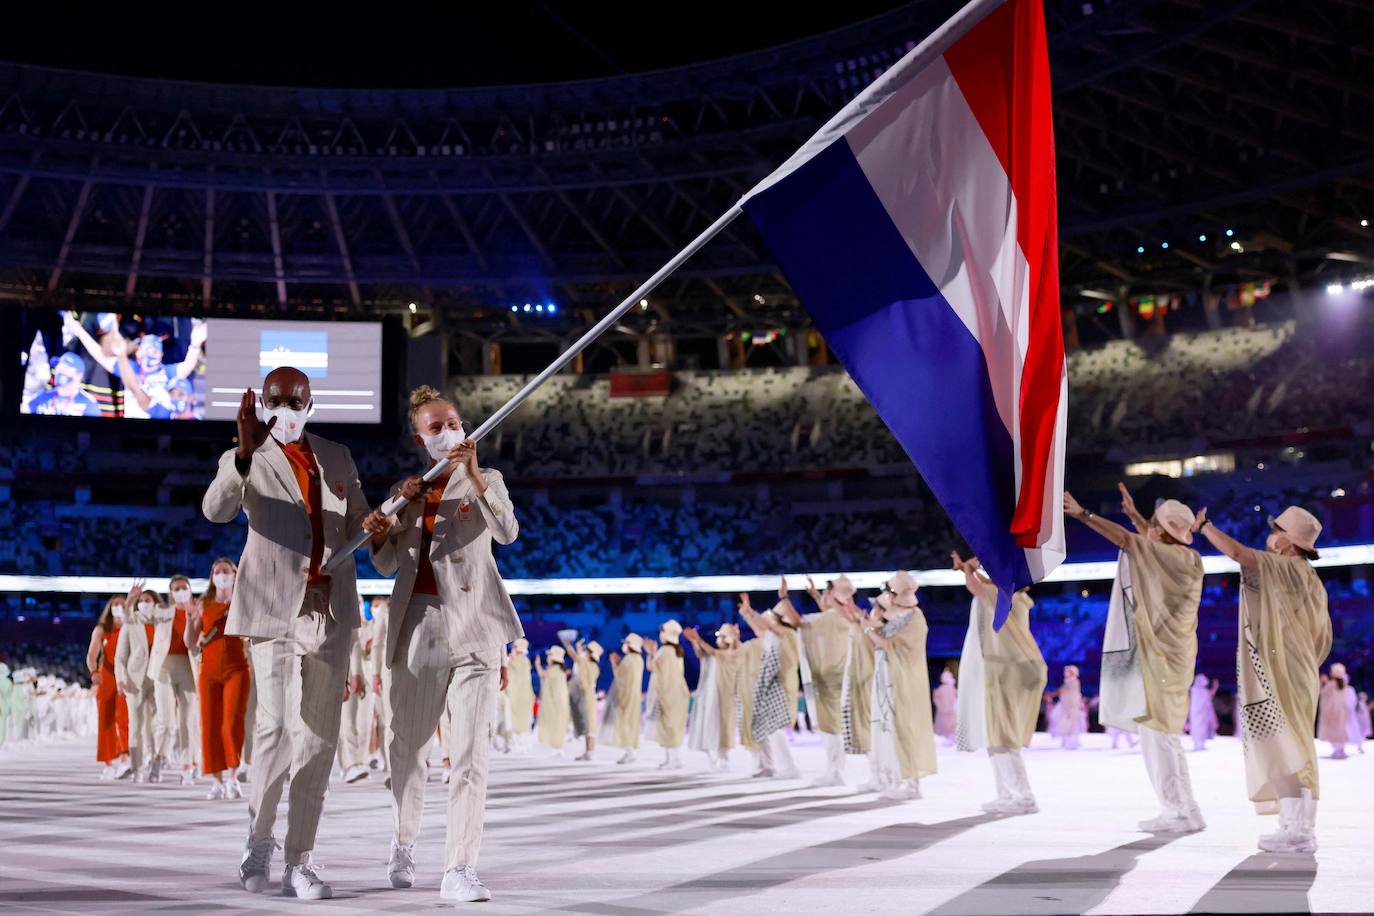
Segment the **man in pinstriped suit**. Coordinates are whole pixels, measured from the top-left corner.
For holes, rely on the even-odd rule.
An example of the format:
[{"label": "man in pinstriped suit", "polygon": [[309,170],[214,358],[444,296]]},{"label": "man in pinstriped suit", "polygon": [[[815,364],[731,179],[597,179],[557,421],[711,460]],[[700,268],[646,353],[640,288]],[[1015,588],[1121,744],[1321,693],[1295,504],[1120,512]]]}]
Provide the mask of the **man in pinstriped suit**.
[{"label": "man in pinstriped suit", "polygon": [[257,701],[250,800],[250,832],[240,866],[241,886],[255,893],[267,888],[277,807],[288,775],[290,783],[282,894],[317,900],[333,895],[310,863],[339,731],[342,700],[345,694],[350,638],[359,621],[354,565],[351,559],[326,576],[320,571],[333,552],[361,530],[369,511],[348,448],[303,432],[312,404],[308,377],[295,368],[281,367],[266,376],[259,408],[251,390],[245,391],[237,414],[238,446],[224,454],[203,500],[203,512],[211,522],[228,523],[245,511],[250,529],[228,615],[226,635],[248,637]]},{"label": "man in pinstriped suit", "polygon": [[422,812],[429,745],[447,708],[451,727],[445,729],[453,775],[449,785],[446,862],[440,898],[462,902],[486,901],[491,896],[475,871],[483,824],[488,760],[499,690],[505,688],[504,646],[524,633],[493,557],[491,543],[509,544],[518,536],[518,523],[500,472],[478,467],[474,442],[465,440],[457,408],[427,385],[412,393],[410,416],[416,443],[425,447],[432,461],[448,456],[452,469],[428,487],[416,476],[396,487],[410,501],[391,525],[374,532],[371,548],[376,570],[396,576],[384,639],[378,634],[390,674],[387,698],[395,826],[387,875],[393,887],[412,887],[414,880],[414,847]]}]

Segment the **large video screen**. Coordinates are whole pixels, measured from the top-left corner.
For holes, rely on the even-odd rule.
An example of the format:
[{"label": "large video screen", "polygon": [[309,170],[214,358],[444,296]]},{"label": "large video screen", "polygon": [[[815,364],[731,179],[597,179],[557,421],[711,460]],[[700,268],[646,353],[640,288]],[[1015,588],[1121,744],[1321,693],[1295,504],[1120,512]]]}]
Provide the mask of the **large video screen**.
[{"label": "large video screen", "polygon": [[350,323],[249,320],[161,316],[134,313],[29,310],[25,315],[30,344],[22,356],[25,371],[20,412],[35,415],[169,420],[234,419],[244,389],[259,391],[264,375],[281,365],[298,367],[310,378],[317,422],[374,423],[381,421],[381,324],[373,322]]}]

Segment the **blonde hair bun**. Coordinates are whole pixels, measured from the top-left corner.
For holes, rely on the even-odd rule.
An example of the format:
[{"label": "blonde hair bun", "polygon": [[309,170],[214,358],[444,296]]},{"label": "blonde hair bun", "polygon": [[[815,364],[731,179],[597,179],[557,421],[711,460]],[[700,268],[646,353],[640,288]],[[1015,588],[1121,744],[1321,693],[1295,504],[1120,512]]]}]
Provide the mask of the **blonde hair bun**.
[{"label": "blonde hair bun", "polygon": [[438,390],[428,385],[422,385],[410,391],[409,400],[409,409],[408,414],[413,427],[415,418],[419,408],[431,403],[449,401]]}]

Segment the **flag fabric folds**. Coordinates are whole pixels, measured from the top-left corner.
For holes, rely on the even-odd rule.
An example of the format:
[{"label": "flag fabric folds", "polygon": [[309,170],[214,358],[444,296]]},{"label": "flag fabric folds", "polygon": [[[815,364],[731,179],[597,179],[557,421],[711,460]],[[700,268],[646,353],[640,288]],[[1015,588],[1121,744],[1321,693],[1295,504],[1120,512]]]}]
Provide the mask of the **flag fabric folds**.
[{"label": "flag fabric folds", "polygon": [[1039,0],[973,1],[845,107],[788,161],[746,195],[741,206],[757,227],[823,336],[918,468],[962,535],[1003,592],[995,622],[1001,627],[1012,591],[1044,578],[1065,558],[1062,505],[1067,379],[1059,310],[1054,147],[1044,17]]}]

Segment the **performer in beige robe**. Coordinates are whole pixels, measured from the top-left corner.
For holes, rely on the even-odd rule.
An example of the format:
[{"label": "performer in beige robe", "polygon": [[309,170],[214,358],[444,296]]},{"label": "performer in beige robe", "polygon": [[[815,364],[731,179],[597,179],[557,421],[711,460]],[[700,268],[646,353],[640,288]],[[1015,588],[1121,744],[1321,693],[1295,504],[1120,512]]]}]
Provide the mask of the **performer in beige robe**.
[{"label": "performer in beige robe", "polygon": [[514,750],[519,751],[529,750],[535,702],[528,640],[522,637],[514,641],[507,662],[509,680],[506,692],[510,701]]},{"label": "performer in beige robe", "polygon": [[737,691],[740,707],[740,743],[753,757],[753,777],[763,777],[772,775],[764,766],[761,745],[752,735],[754,692],[762,664],[764,641],[758,637],[744,642],[741,636],[740,650],[737,673]]},{"label": "performer in beige robe", "polygon": [[963,752],[987,748],[998,796],[981,807],[992,814],[1021,815],[1039,811],[1020,751],[1029,746],[1035,731],[1041,698],[1047,682],[1047,667],[1029,626],[1029,610],[1034,604],[1025,588],[1012,595],[1011,610],[999,631],[992,627],[999,590],[981,570],[977,557],[964,562],[957,553],[952,553],[954,568],[964,574],[967,589],[973,597],[969,627],[961,656],[956,747]]},{"label": "performer in beige robe", "polygon": [[1260,815],[1279,814],[1279,830],[1259,838],[1259,849],[1269,852],[1312,852],[1316,851],[1315,822],[1319,790],[1317,756],[1313,725],[1316,719],[1320,667],[1331,648],[1332,632],[1326,589],[1310,563],[1318,557],[1315,545],[1322,526],[1311,513],[1293,505],[1269,521],[1271,529],[1264,552],[1246,547],[1216,528],[1201,510],[1195,527],[1222,553],[1241,566],[1238,660],[1238,705],[1246,766],[1247,792]]},{"label": "performer in beige robe", "polygon": [[562,756],[570,723],[569,672],[566,663],[566,651],[560,646],[553,646],[547,650],[548,663],[544,666],[536,656],[535,665],[540,678],[539,706],[537,716],[537,733],[540,743],[554,750],[555,756]]},{"label": "performer in beige robe", "polygon": [[946,668],[940,675],[940,683],[931,694],[935,709],[934,718],[934,729],[937,735],[945,740],[948,745],[954,745],[957,728],[958,704],[958,689],[955,674]]},{"label": "performer in beige robe", "polygon": [[[842,724],[844,747],[847,754],[867,755],[870,751],[871,723],[871,701],[875,648],[864,631],[869,615],[852,602],[838,606],[848,621],[848,645],[842,691]],[[861,793],[881,791],[879,786],[869,780],[858,788]]]},{"label": "performer in beige robe", "polygon": [[660,629],[661,647],[651,641],[645,645],[649,653],[648,667],[652,674],[653,695],[651,699],[657,713],[656,741],[665,750],[665,757],[659,769],[678,769],[682,767],[681,748],[685,738],[690,693],[685,676],[684,653],[679,641],[683,627],[675,620],[667,620]]},{"label": "performer in beige robe", "polygon": [[800,616],[787,596],[786,580],[781,583],[779,607],[789,623],[800,632],[803,657],[807,660],[810,687],[805,693],[812,726],[820,734],[826,753],[826,770],[810,782],[817,787],[844,785],[845,758],[843,711],[843,696],[845,672],[849,651],[849,619],[842,609],[843,604],[852,604],[855,589],[848,577],[842,575],[828,585],[824,592],[818,592],[809,578],[807,591],[820,609],[820,613]]},{"label": "performer in beige robe", "polygon": [[753,776],[764,778],[797,779],[801,776],[791,753],[786,732],[795,726],[801,687],[800,650],[795,628],[785,622],[781,605],[759,615],[752,607],[748,594],[741,593],[740,613],[761,642],[761,658],[754,683],[742,685],[742,690],[754,694],[749,730],[758,747],[759,766]]},{"label": "performer in beige robe", "polygon": [[1346,667],[1341,663],[1333,663],[1329,669],[1328,676],[1322,684],[1319,698],[1318,739],[1329,742],[1332,746],[1331,759],[1347,759],[1345,744],[1352,743],[1359,749],[1363,740],[1357,719],[1358,699],[1356,692],[1350,685]]},{"label": "performer in beige robe", "polygon": [[873,782],[879,786],[881,798],[898,801],[921,798],[919,780],[937,771],[928,667],[925,650],[928,627],[916,598],[917,582],[907,571],[898,571],[888,583],[888,589],[879,599],[865,632],[875,646],[870,761]]},{"label": "performer in beige robe", "polygon": [[1192,549],[1194,514],[1184,503],[1172,499],[1161,502],[1148,522],[1137,511],[1125,486],[1120,484],[1123,510],[1145,534],[1134,533],[1083,508],[1067,491],[1063,498],[1065,512],[1121,548],[1103,644],[1098,722],[1139,736],[1146,768],[1162,809],[1159,816],[1140,822],[1139,829],[1150,832],[1197,832],[1206,826],[1193,793],[1187,761],[1179,738],[1186,723],[1197,652],[1197,617],[1204,573],[1200,555]]},{"label": "performer in beige robe", "polygon": [[613,657],[614,678],[606,709],[606,721],[611,725],[608,743],[623,749],[624,753],[617,761],[618,765],[634,762],[640,739],[643,695],[644,653],[644,640],[637,634],[631,633],[624,639],[619,658]]},{"label": "performer in beige robe", "polygon": [[584,738],[584,752],[574,759],[581,761],[592,761],[596,742],[597,720],[597,684],[600,673],[599,661],[603,653],[602,647],[595,641],[588,643],[580,641],[568,651],[573,660],[573,677],[569,683],[571,707],[578,714],[574,716],[574,726],[578,736]]},{"label": "performer in beige robe", "polygon": [[706,753],[710,769],[724,771],[729,769],[729,752],[735,746],[740,707],[737,684],[742,654],[737,626],[726,622],[715,632],[715,646],[708,645],[695,629],[686,629],[683,634],[691,644],[699,659],[701,672],[689,723],[688,747]]}]

